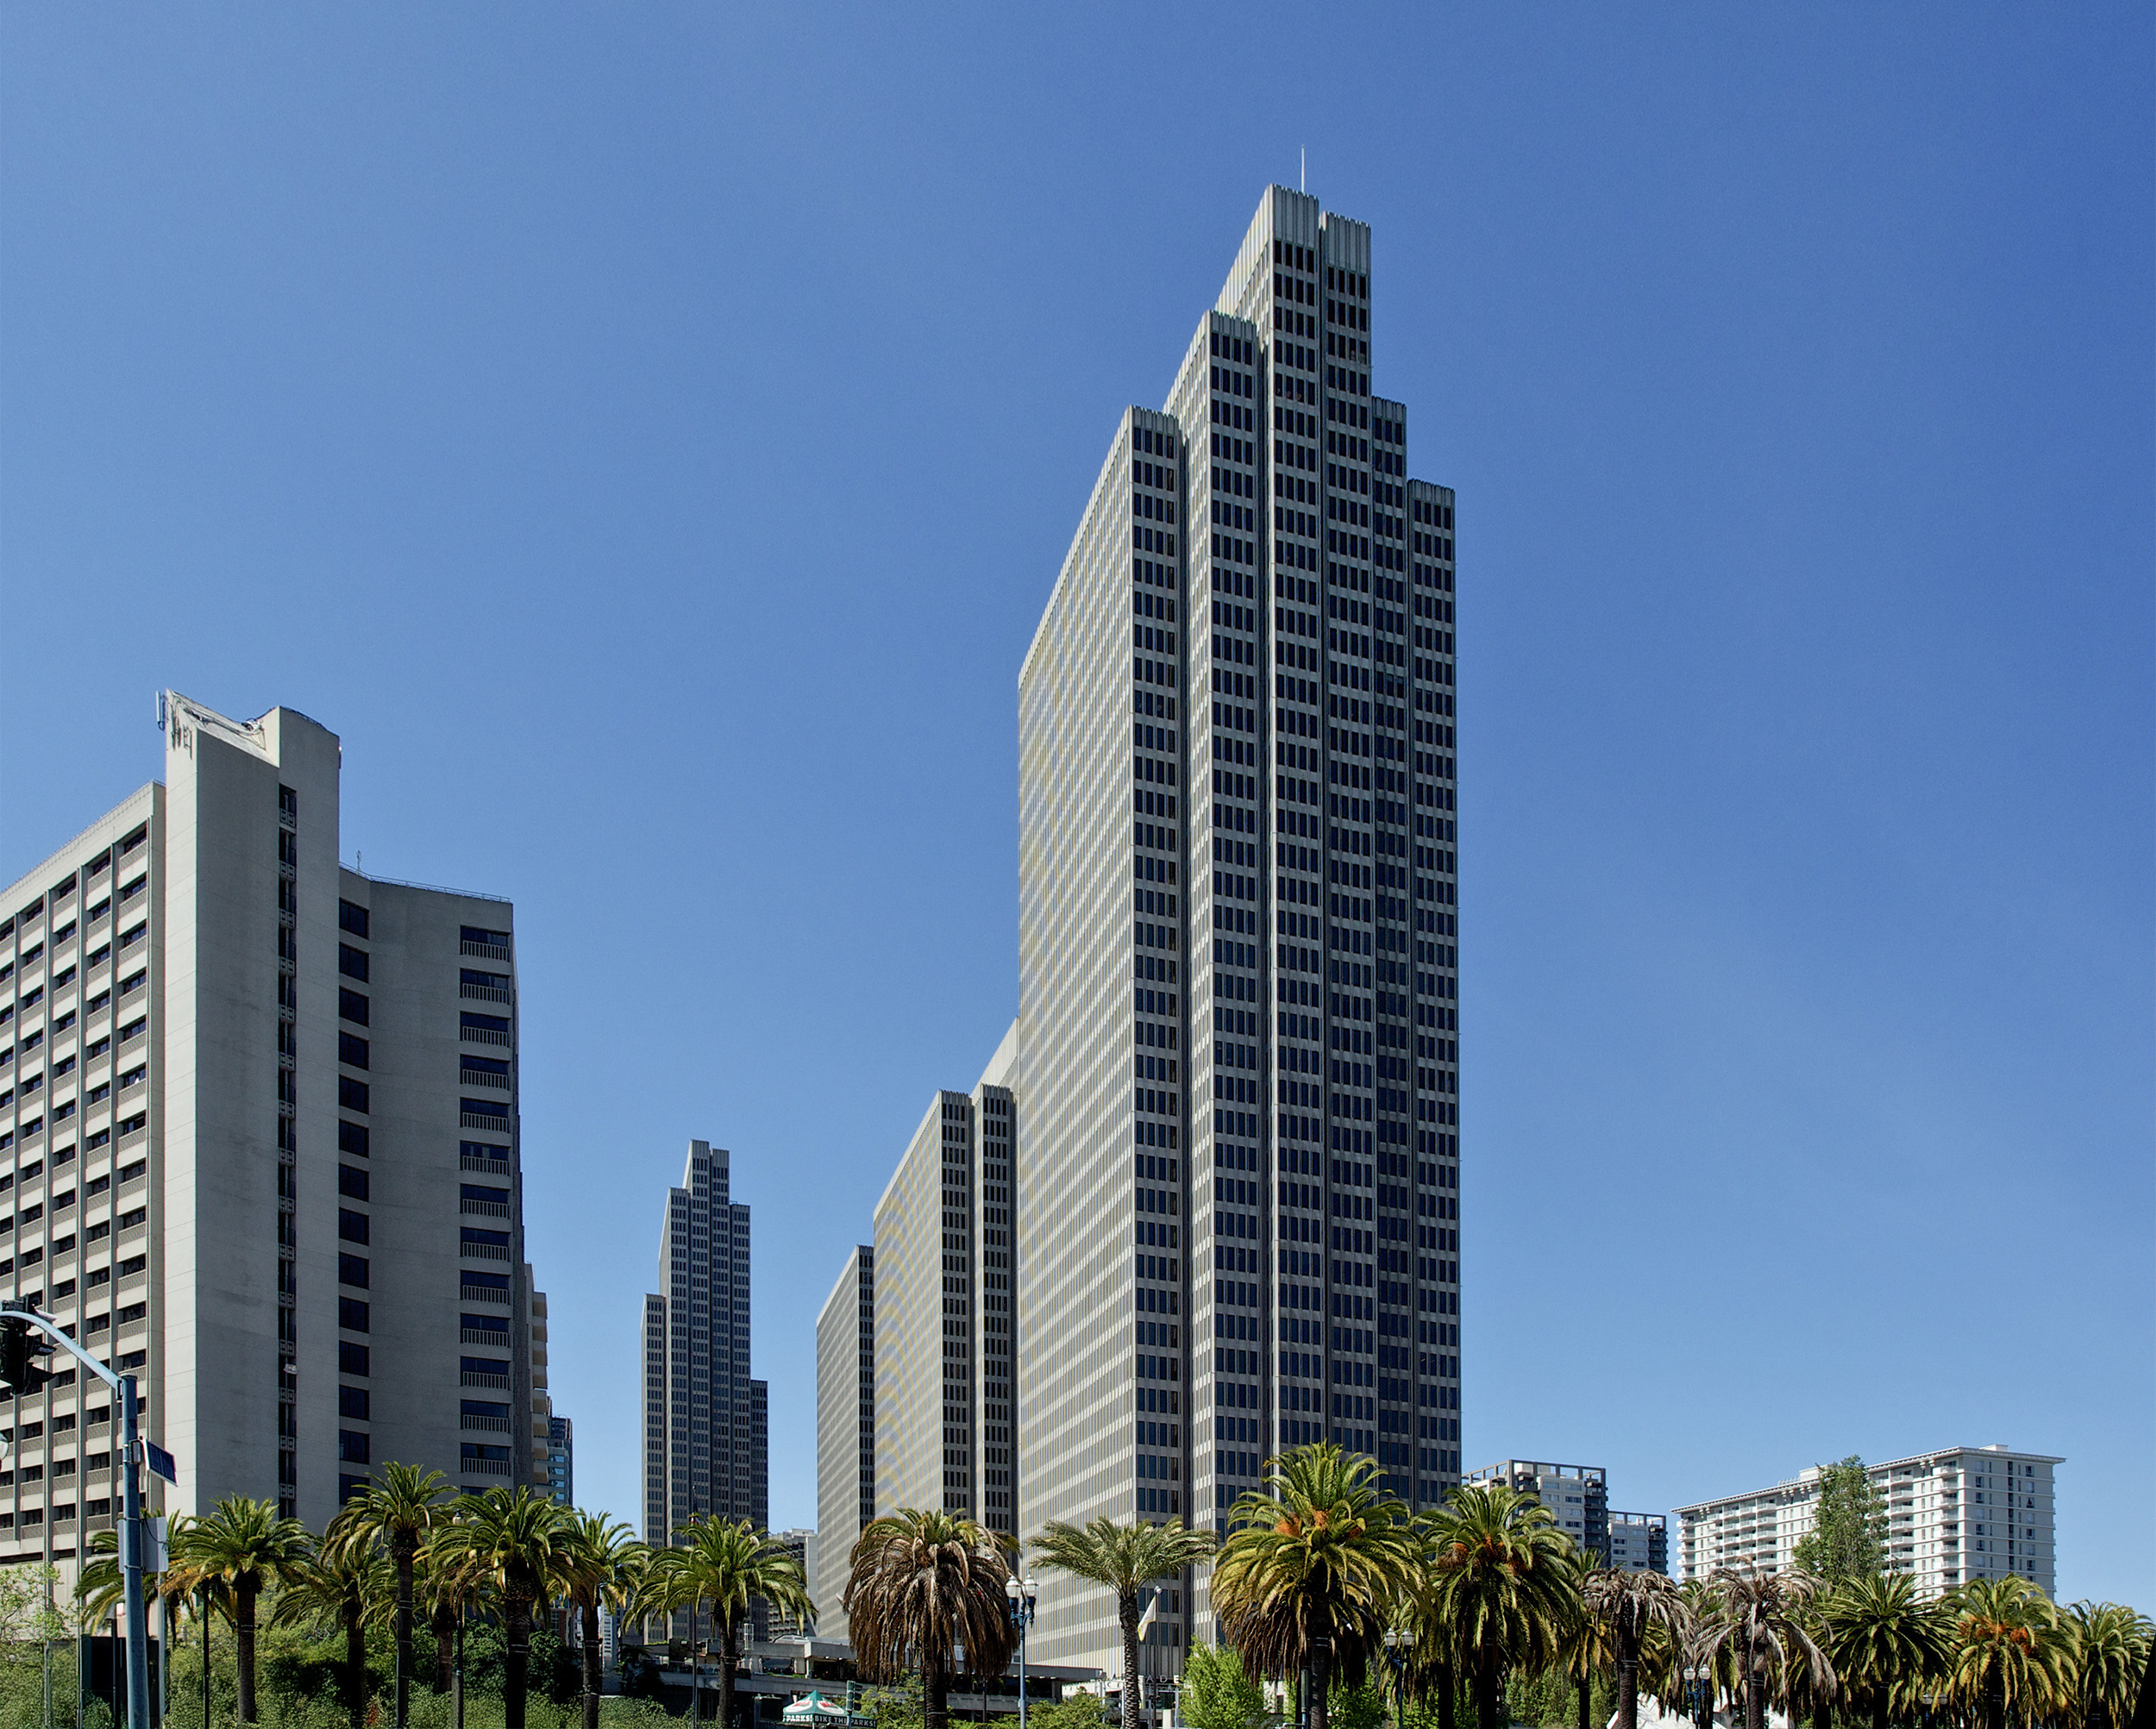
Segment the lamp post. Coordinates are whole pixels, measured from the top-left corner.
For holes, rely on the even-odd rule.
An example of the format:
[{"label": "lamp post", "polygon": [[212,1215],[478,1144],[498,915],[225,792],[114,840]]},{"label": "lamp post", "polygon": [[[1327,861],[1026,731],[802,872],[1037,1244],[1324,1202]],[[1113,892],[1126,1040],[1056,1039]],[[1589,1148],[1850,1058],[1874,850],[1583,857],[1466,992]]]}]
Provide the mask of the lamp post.
[{"label": "lamp post", "polygon": [[1385,1657],[1394,1677],[1395,1729],[1401,1729],[1403,1720],[1404,1688],[1404,1671],[1412,1641],[1403,1630],[1396,1626],[1387,1628],[1383,1637]]},{"label": "lamp post", "polygon": [[1026,1694],[1026,1638],[1037,1610],[1036,1581],[1030,1576],[1022,1581],[1014,1574],[1006,1576],[1005,1588],[1007,1610],[1011,1622],[1018,1633],[1018,1710],[1019,1729],[1026,1729],[1027,1717]]}]

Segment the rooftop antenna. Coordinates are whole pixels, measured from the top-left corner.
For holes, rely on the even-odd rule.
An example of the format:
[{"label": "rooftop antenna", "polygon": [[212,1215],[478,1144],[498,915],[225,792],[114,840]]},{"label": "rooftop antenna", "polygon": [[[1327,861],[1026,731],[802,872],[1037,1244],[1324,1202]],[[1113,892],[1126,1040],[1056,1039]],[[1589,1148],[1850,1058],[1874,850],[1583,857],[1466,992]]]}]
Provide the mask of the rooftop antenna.
[{"label": "rooftop antenna", "polygon": [[1307,193],[1307,146],[1300,147],[1300,172],[1299,190]]}]

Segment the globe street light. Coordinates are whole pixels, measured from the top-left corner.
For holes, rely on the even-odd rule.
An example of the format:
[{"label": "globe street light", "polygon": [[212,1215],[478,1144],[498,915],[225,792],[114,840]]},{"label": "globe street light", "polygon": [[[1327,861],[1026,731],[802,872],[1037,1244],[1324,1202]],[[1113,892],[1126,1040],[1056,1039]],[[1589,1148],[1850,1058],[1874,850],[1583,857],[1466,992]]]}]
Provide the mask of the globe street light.
[{"label": "globe street light", "polygon": [[1018,1634],[1018,1710],[1019,1729],[1026,1729],[1027,1716],[1025,1666],[1027,1633],[1036,1614],[1036,1581],[1029,1576],[1022,1582],[1014,1573],[1006,1576],[1005,1588],[1008,1614]]}]

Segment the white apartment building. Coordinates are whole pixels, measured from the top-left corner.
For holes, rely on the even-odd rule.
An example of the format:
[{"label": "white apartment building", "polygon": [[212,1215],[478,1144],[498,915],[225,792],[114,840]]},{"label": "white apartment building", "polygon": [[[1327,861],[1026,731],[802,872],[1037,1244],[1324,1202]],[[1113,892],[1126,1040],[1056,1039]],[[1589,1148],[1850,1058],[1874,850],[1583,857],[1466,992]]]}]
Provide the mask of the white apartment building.
[{"label": "white apartment building", "polygon": [[[0,1293],[39,1305],[140,1384],[145,1433],[177,1457],[178,1487],[151,1486],[165,1509],[196,1513],[233,1494],[270,1500],[318,1529],[379,1463],[395,1459],[439,1469],[464,1488],[532,1479],[529,1284],[523,1270],[513,915],[507,900],[371,878],[341,865],[338,737],[290,709],[238,722],[168,692],[159,700],[166,770],[12,883],[0,900]],[[65,1564],[113,1513],[112,1418],[103,1388],[63,1368],[39,1394],[0,1403],[12,1446],[0,1469],[0,1563],[47,1556]]]},{"label": "white apartment building", "polygon": [[[2049,1595],[2056,1589],[2054,1507],[2055,1471],[2062,1457],[2016,1452],[2002,1444],[1945,1449],[1869,1466],[1866,1473],[1886,1499],[1888,1566],[1913,1576],[1921,1594],[1931,1597],[1971,1580],[2017,1576],[2030,1580]],[[1811,1530],[1820,1474],[1815,1466],[1775,1487],[1677,1508],[1680,1579],[1702,1579],[1720,1566],[1778,1571],[1794,1567],[1796,1547]]]},{"label": "white apartment building", "polygon": [[[1217,1527],[1281,1447],[1326,1438],[1376,1457],[1390,1488],[1420,1507],[1436,1504],[1459,1473],[1457,941],[1454,799],[1453,493],[1407,477],[1406,407],[1372,392],[1372,236],[1300,191],[1268,189],[1213,307],[1201,316],[1162,410],[1132,407],[1122,417],[1020,672],[1020,1097],[1018,1524],[1177,1517]],[[1114,1603],[1104,1592],[1045,1575],[1035,1651],[1047,1662],[1121,1668]],[[1148,1676],[1172,1677],[1191,1638],[1215,1637],[1200,1574],[1158,1592],[1144,1648]]]}]

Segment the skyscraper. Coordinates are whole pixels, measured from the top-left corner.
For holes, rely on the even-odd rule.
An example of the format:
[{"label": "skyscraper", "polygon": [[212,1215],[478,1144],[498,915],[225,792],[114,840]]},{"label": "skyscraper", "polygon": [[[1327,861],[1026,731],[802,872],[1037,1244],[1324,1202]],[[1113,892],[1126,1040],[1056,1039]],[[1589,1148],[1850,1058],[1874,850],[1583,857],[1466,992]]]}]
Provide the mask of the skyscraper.
[{"label": "skyscraper", "polygon": [[760,1530],[768,1525],[768,1418],[764,1383],[750,1380],[750,1218],[748,1206],[730,1203],[729,1153],[697,1139],[690,1143],[681,1183],[669,1190],[658,1256],[661,1291],[646,1295],[643,1305],[645,1461],[644,1540],[656,1548],[669,1545],[680,1527],[699,1517],[751,1520]]},{"label": "skyscraper", "polygon": [[[90,1349],[140,1378],[145,1432],[178,1457],[178,1488],[150,1487],[168,1512],[203,1512],[228,1494],[268,1499],[317,1527],[388,1458],[437,1469],[471,1490],[532,1477],[529,1286],[523,1268],[513,915],[506,900],[373,879],[339,864],[341,741],[314,721],[284,708],[240,722],[167,692],[160,699],[166,771],[19,879],[0,901],[0,1289],[66,1320]],[[66,1368],[43,1392],[0,1405],[15,1441],[0,1503],[0,1560],[72,1556],[113,1513],[112,1418],[102,1389]]]},{"label": "skyscraper", "polygon": [[868,1244],[854,1248],[818,1316],[817,1326],[818,1482],[817,1574],[810,1581],[819,1632],[826,1638],[843,1639],[848,1636],[843,1602],[853,1545],[875,1513],[874,1249]]},{"label": "skyscraper", "polygon": [[968,1513],[992,1530],[1016,1538],[1012,1426],[1014,1325],[1011,1173],[1016,1118],[1006,1074],[1017,1043],[1009,1034],[972,1094],[943,1090],[934,1096],[875,1212],[875,1510],[930,1507]]},{"label": "skyscraper", "polygon": [[[1021,1067],[1025,1138],[1017,1189],[1025,1246],[1018,1333],[1020,1525],[1139,1516],[1216,1525],[1279,1446],[1328,1438],[1376,1456],[1396,1493],[1429,1505],[1458,1473],[1457,949],[1451,492],[1407,476],[1406,407],[1371,392],[1371,236],[1302,193],[1268,191],[1214,308],[1201,319],[1162,411],[1132,407],[1122,419],[1020,673]],[[1050,1575],[1040,1616],[1049,1661],[1121,1663],[1112,1602]],[[1163,1591],[1144,1662],[1148,1674],[1174,1674],[1189,1638],[1215,1636],[1199,1581]]]}]

